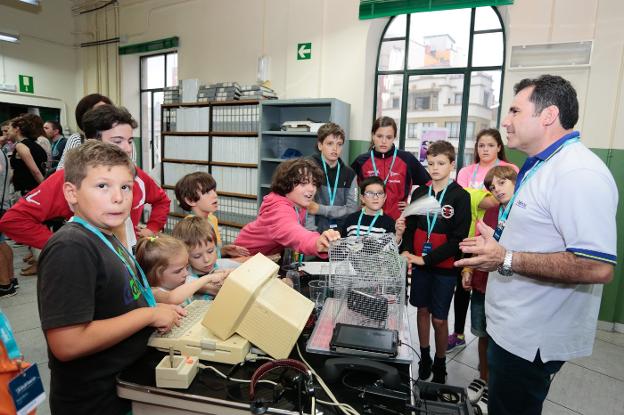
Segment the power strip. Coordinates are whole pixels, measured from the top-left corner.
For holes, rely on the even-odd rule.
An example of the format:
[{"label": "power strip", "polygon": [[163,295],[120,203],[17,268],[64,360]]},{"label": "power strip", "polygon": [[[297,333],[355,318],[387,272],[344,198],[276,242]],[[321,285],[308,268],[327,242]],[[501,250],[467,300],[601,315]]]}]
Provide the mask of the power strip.
[{"label": "power strip", "polygon": [[165,388],[188,389],[198,371],[198,358],[195,356],[165,356],[156,367],[155,371],[156,377],[156,386]]}]

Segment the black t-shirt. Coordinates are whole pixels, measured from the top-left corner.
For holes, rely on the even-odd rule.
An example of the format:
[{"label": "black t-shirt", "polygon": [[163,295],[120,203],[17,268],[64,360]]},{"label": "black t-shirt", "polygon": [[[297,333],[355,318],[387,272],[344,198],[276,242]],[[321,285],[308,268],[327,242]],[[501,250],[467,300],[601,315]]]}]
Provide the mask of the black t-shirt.
[{"label": "black t-shirt", "polygon": [[[388,233],[395,233],[395,221],[389,216],[385,214],[381,214],[370,229],[370,235],[378,235]],[[358,222],[361,212],[359,211],[351,214],[344,219],[343,225],[340,229],[341,237],[353,236],[357,236]],[[362,217],[360,225],[360,236],[364,236],[368,234],[369,227],[375,216],[373,215],[369,215],[365,213]]]},{"label": "black t-shirt", "polygon": [[[37,284],[39,315],[44,332],[50,329],[116,317],[140,307],[146,307],[147,303],[121,260],[97,236],[78,224],[69,222],[49,240],[39,257],[39,276]],[[154,329],[147,327],[105,350],[67,362],[61,362],[48,350],[51,373],[50,407],[53,414],[126,414],[130,409],[129,402],[117,397],[115,379],[117,374],[136,360],[145,351],[148,338]],[[111,236],[110,241],[119,249],[119,242]]]},{"label": "black t-shirt", "polygon": [[[39,184],[26,164],[21,158],[17,158],[17,151],[14,151],[11,157],[10,163],[14,171],[12,182],[16,191],[19,191],[23,193],[31,190],[38,186]],[[29,149],[35,164],[43,176],[45,176],[45,164],[47,160],[47,154],[43,148],[33,139],[29,138],[25,138],[20,142],[23,144]]]}]

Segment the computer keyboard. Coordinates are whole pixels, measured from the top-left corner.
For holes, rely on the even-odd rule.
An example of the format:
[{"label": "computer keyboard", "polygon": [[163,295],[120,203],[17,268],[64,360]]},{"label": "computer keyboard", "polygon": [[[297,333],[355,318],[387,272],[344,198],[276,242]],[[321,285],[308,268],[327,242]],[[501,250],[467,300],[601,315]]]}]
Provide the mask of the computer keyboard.
[{"label": "computer keyboard", "polygon": [[249,341],[236,334],[223,341],[202,325],[203,318],[213,301],[195,300],[185,308],[188,314],[181,320],[180,324],[169,332],[162,334],[154,332],[148,341],[149,346],[166,351],[170,349],[187,356],[196,356],[201,360],[230,364],[235,364],[243,361],[249,352],[251,345]]}]

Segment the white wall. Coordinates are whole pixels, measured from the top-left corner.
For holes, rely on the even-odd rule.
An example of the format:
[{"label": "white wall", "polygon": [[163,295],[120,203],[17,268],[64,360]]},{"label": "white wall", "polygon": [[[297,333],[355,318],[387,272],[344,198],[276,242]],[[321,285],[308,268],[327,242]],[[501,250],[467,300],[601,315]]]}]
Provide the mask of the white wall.
[{"label": "white wall", "polygon": [[77,50],[74,46],[73,30],[74,22],[71,12],[71,3],[67,1],[57,1],[53,2],[42,2],[41,7],[19,6],[12,7],[0,2],[0,30],[11,30],[20,34],[22,40],[17,45],[0,41],[0,82],[19,86],[18,74],[33,76],[34,90],[35,94],[8,93],[0,92],[0,101],[53,107],[61,109],[61,122],[65,128],[75,129],[74,110],[77,99],[82,96],[81,83],[77,83],[78,64],[77,59]]}]

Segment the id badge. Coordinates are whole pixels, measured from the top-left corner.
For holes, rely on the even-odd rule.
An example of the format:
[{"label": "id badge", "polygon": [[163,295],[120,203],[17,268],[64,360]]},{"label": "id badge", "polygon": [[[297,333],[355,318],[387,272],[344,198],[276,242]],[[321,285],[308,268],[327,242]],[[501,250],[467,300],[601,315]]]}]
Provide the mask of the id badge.
[{"label": "id badge", "polygon": [[426,256],[428,254],[432,251],[432,244],[429,242],[425,242],[422,249],[422,256]]},{"label": "id badge", "polygon": [[330,219],[329,222],[329,229],[336,229],[338,227],[337,223],[335,219]]},{"label": "id badge", "polygon": [[17,415],[26,415],[42,403],[46,396],[38,369],[37,364],[33,364],[9,382],[9,389],[15,405]]},{"label": "id badge", "polygon": [[499,241],[502,235],[504,229],[504,225],[500,225],[500,223],[495,230],[493,236],[493,238],[497,241]]}]

